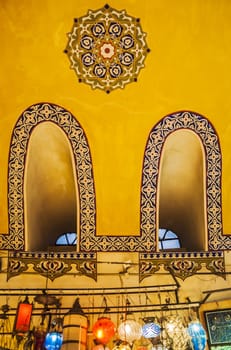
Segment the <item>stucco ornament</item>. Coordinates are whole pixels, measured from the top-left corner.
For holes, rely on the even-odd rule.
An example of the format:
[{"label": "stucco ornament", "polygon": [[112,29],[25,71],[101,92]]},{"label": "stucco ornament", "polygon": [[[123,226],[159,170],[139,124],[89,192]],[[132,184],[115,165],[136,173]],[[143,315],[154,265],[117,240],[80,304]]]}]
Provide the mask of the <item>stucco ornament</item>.
[{"label": "stucco ornament", "polygon": [[124,88],[125,85],[131,82],[136,82],[140,69],[144,67],[144,62],[149,49],[146,42],[146,34],[142,30],[139,19],[129,16],[125,10],[119,11],[110,7],[109,5],[105,5],[104,7],[95,11],[89,10],[85,16],[79,18],[75,18],[72,30],[68,35],[68,42],[65,51],[71,63],[70,68],[75,70],[79,81],[90,85],[94,89],[98,88],[103,90],[108,93],[117,88]]}]

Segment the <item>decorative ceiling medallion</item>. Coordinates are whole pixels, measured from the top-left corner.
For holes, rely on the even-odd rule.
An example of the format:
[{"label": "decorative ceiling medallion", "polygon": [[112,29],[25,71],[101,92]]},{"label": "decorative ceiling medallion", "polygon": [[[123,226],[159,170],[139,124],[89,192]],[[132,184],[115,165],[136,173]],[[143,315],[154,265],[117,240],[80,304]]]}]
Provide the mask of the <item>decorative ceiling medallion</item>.
[{"label": "decorative ceiling medallion", "polygon": [[125,10],[119,11],[110,7],[108,4],[96,11],[89,10],[87,15],[74,20],[74,24],[72,30],[68,35],[68,43],[65,52],[70,60],[71,64],[70,68],[75,70],[78,77],[79,81],[90,85],[94,89],[98,88],[103,90],[107,93],[117,88],[124,88],[125,85],[131,82],[136,82],[140,69],[144,67],[144,61],[149,50],[145,39],[146,35],[142,30],[139,19],[129,16]]}]

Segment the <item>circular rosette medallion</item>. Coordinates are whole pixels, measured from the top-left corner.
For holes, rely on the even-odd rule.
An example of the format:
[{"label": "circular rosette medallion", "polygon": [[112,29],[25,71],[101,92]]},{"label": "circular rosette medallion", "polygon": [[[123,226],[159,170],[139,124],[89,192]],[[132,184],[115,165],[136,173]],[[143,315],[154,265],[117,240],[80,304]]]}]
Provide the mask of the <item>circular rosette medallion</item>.
[{"label": "circular rosette medallion", "polygon": [[70,68],[75,70],[78,77],[79,81],[88,84],[94,89],[98,88],[108,93],[117,88],[122,88],[127,84],[131,82],[137,81],[140,69],[144,67],[144,62],[149,49],[146,42],[146,34],[142,30],[139,19],[129,16],[125,10],[119,11],[110,7],[109,5],[105,5],[104,7],[95,11],[91,10],[84,16],[74,20],[74,24],[72,30],[68,35],[68,42],[65,51],[71,63]]}]

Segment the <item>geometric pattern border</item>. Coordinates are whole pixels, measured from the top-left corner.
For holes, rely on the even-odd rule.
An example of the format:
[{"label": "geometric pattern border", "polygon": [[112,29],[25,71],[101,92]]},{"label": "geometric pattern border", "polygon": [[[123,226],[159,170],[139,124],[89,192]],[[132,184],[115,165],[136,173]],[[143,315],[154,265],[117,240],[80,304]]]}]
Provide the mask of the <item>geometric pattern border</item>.
[{"label": "geometric pattern border", "polygon": [[19,118],[14,128],[11,141],[8,169],[8,204],[9,226],[9,234],[0,234],[0,249],[17,250],[25,250],[24,223],[24,198],[23,187],[25,164],[28,143],[33,129],[42,122],[49,121],[54,123],[61,128],[66,135],[70,143],[72,149],[76,172],[79,198],[79,208],[80,226],[77,233],[77,251],[83,252],[102,251],[152,251],[154,246],[149,237],[145,236],[132,237],[130,236],[96,236],[96,203],[92,164],[89,146],[84,131],[73,115],[63,108],[57,105],[49,103],[38,103],[25,110]]},{"label": "geometric pattern border", "polygon": [[184,111],[172,114],[165,117],[153,128],[149,136],[146,146],[144,160],[141,196],[141,234],[153,240],[156,235],[157,209],[156,211],[157,199],[157,195],[156,191],[158,182],[159,168],[161,154],[164,143],[167,137],[176,130],[185,129],[193,131],[201,140],[205,152],[206,182],[207,223],[208,247],[209,250],[225,250],[231,248],[231,237],[222,235],[221,187],[221,152],[218,137],[213,127],[206,118],[200,115],[189,111]]},{"label": "geometric pattern border", "polygon": [[216,251],[217,252],[207,252],[185,253],[169,253],[165,252],[155,253],[140,253],[139,258],[139,276],[140,282],[145,278],[151,276],[160,270],[161,266],[167,271],[175,277],[177,277],[183,280],[187,278],[203,271],[204,272],[215,274],[225,278],[225,270],[224,253]]},{"label": "geometric pattern border", "polygon": [[89,232],[95,233],[95,194],[91,159],[90,152],[86,137],[83,130],[71,113],[56,105],[47,103],[43,103],[33,105],[23,112],[16,124],[13,131],[10,148],[10,152],[8,168],[8,202],[9,224],[9,235],[0,234],[0,245],[1,249],[23,250],[25,242],[24,233],[24,195],[23,191],[24,183],[24,178],[25,160],[27,152],[27,148],[31,133],[36,126],[41,123],[47,121],[54,123],[60,127],[68,137],[73,152],[76,169],[80,208],[80,233],[88,237]]},{"label": "geometric pattern border", "polygon": [[152,130],[148,138],[145,150],[142,173],[140,228],[140,235],[134,236],[124,236],[96,235],[96,203],[92,164],[89,146],[84,131],[72,114],[60,106],[48,103],[38,103],[25,110],[18,120],[13,131],[10,148],[8,176],[8,201],[9,223],[9,234],[0,234],[0,249],[25,250],[24,223],[24,200],[23,187],[25,163],[28,143],[32,131],[40,123],[46,121],[53,122],[63,130],[69,140],[73,154],[77,179],[79,202],[79,213],[80,221],[77,236],[77,252],[91,252],[95,251],[107,252],[111,251],[156,252],[157,195],[156,190],[158,182],[159,165],[162,149],[166,138],[173,132],[180,129],[192,130],[201,140],[205,153],[207,208],[208,250],[225,250],[231,248],[231,237],[222,235],[221,198],[221,155],[218,138],[211,124],[205,118],[198,114],[186,111],[175,113],[164,117]]},{"label": "geometric pattern border", "polygon": [[9,251],[8,257],[7,280],[18,275],[22,274],[31,273],[31,265],[32,267],[32,271],[52,281],[57,278],[69,273],[74,274],[80,274],[91,278],[95,280],[97,279],[97,272],[96,253],[78,253],[68,252],[46,253],[14,252]]},{"label": "geometric pattern border", "polygon": [[140,69],[144,67],[144,63],[147,53],[150,51],[145,40],[146,34],[142,30],[140,23],[140,19],[128,15],[125,10],[119,11],[107,5],[94,11],[90,9],[87,14],[79,18],[75,18],[72,30],[68,35],[68,42],[65,51],[70,62],[70,68],[74,69],[79,81],[90,85],[92,89],[98,88],[108,93],[117,88],[123,88],[126,84],[137,81],[138,76]]}]

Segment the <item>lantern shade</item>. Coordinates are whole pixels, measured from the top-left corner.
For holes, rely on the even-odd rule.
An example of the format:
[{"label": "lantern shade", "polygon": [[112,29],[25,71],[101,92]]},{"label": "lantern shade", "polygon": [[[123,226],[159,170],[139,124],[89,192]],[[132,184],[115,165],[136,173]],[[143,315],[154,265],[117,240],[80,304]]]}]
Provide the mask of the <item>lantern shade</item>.
[{"label": "lantern shade", "polygon": [[188,329],[187,330],[189,334],[190,335],[194,350],[204,350],[206,346],[207,340],[206,332],[203,327],[199,321],[193,321],[188,325]]},{"label": "lantern shade", "polygon": [[86,350],[87,342],[87,337],[88,321],[86,316],[82,313],[77,313],[81,311],[76,310],[74,314],[74,311],[70,311],[64,316],[63,323],[63,341],[62,350],[71,350],[75,347],[79,350]]},{"label": "lantern shade", "polygon": [[141,338],[142,334],[142,327],[139,323],[134,320],[127,319],[127,320],[121,323],[118,328],[118,333],[119,339],[120,339],[127,342],[131,344],[134,341]]},{"label": "lantern shade", "polygon": [[161,329],[161,328],[159,324],[152,322],[148,322],[150,323],[145,323],[142,328],[142,333],[143,337],[148,339],[151,338],[155,338],[160,335]]},{"label": "lantern shade", "polygon": [[48,350],[59,350],[61,347],[63,341],[62,334],[54,331],[55,332],[51,332],[47,333],[44,344],[45,349]]},{"label": "lantern shade", "polygon": [[186,328],[185,328],[182,320],[180,316],[174,315],[173,315],[166,317],[166,318],[163,323],[163,330],[161,333],[161,343],[167,348],[171,346],[174,349],[186,350],[188,348],[188,344],[190,341],[190,337],[188,333]]},{"label": "lantern shade", "polygon": [[102,344],[107,344],[109,341],[114,335],[116,331],[116,327],[114,323],[112,322],[110,318],[106,317],[101,317],[103,318],[99,318],[93,326],[92,330],[93,334],[98,341]]},{"label": "lantern shade", "polygon": [[19,302],[17,309],[16,318],[15,317],[14,328],[14,333],[25,333],[29,331],[30,327],[31,317],[33,308],[33,304],[31,302],[30,304],[27,296],[23,302]]}]

